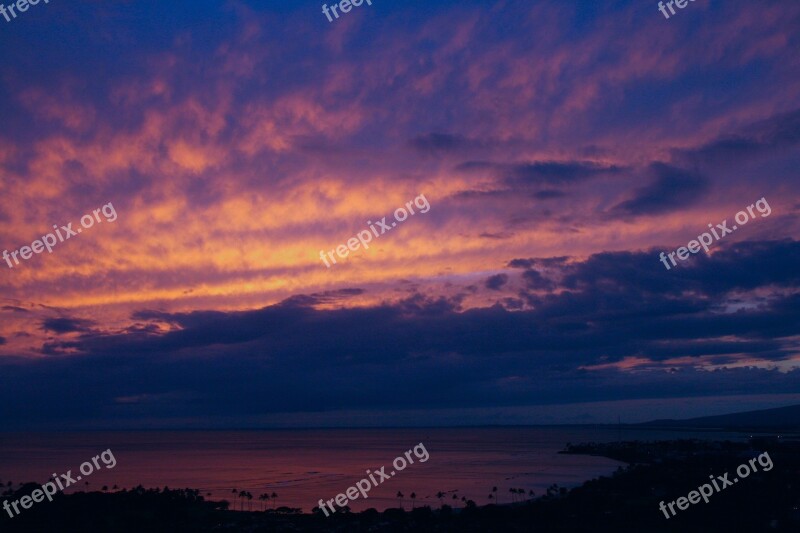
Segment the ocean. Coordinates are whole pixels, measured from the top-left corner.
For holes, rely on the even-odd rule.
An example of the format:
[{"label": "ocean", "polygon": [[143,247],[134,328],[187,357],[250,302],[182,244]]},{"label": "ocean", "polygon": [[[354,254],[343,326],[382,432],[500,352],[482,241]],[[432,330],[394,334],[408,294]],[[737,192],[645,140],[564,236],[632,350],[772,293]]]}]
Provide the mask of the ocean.
[{"label": "ocean", "polygon": [[[53,474],[80,474],[78,466],[110,448],[117,463],[113,470],[102,467],[67,490],[100,490],[102,486],[128,488],[141,484],[146,488],[162,487],[199,489],[207,499],[233,501],[236,508],[259,510],[273,505],[295,507],[309,513],[321,498],[328,501],[383,465],[389,474],[394,459],[422,442],[430,457],[424,464],[411,452],[414,463],[370,491],[368,500],[358,499],[350,504],[354,511],[412,505],[410,493],[417,495],[413,505],[439,506],[438,492],[445,492],[444,502],[461,508],[463,497],[480,505],[495,501],[488,496],[494,493],[500,503],[511,503],[510,487],[542,495],[551,484],[572,488],[593,477],[610,474],[623,463],[604,458],[557,454],[569,442],[632,440],[674,439],[678,438],[741,439],[740,435],[708,432],[675,432],[583,427],[533,427],[269,430],[249,431],[163,431],[47,433],[0,433],[0,483],[28,481],[43,483]],[[232,495],[232,490],[252,492],[253,500],[245,503]],[[266,502],[257,500],[262,493],[277,494],[277,500]]]}]

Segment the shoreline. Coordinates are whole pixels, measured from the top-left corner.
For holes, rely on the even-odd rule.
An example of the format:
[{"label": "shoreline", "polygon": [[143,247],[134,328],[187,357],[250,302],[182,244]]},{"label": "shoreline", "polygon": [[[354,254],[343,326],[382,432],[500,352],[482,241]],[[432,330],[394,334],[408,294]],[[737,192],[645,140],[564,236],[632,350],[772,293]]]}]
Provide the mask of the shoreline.
[{"label": "shoreline", "polygon": [[[343,512],[326,518],[319,513],[300,513],[298,509],[283,506],[268,511],[234,511],[222,503],[206,501],[196,489],[145,489],[141,487],[114,493],[90,492],[58,496],[45,510],[35,509],[26,516],[0,519],[3,531],[16,532],[63,530],[62,524],[79,521],[83,533],[106,531],[266,531],[285,532],[384,531],[432,531],[453,532],[490,531],[527,532],[531,529],[558,532],[709,531],[796,531],[800,523],[800,484],[796,483],[796,472],[800,471],[800,441],[762,437],[743,442],[698,440],[644,441],[567,444],[561,452],[576,455],[596,454],[615,460],[628,459],[633,462],[608,476],[599,476],[573,488],[551,486],[545,494],[518,503],[478,505],[471,501],[463,508],[421,506],[413,510],[391,508],[381,512],[371,509],[356,513]],[[714,497],[710,504],[696,505],[667,522],[658,508],[659,502],[674,500],[698,485],[710,472],[720,474],[729,471],[755,453],[768,449],[775,468],[752,474],[747,482]],[[687,529],[689,523],[702,529]]]}]

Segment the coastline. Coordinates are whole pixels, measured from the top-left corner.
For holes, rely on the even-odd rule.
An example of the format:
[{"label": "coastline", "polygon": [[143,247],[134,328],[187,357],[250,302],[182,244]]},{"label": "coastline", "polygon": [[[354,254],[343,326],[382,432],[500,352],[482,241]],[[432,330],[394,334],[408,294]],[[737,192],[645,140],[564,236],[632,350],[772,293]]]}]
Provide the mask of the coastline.
[{"label": "coastline", "polygon": [[[534,526],[543,531],[701,531],[685,528],[689,522],[706,531],[763,531],[771,524],[770,531],[790,531],[800,525],[800,486],[794,481],[800,468],[800,441],[774,437],[755,438],[744,442],[699,440],[647,441],[625,441],[613,443],[584,443],[564,446],[563,454],[583,455],[589,453],[632,462],[610,475],[591,479],[574,488],[553,486],[534,499],[511,504],[478,505],[470,501],[460,510],[445,504],[435,508],[425,506],[410,510],[392,508],[379,512],[373,509],[355,513],[345,512],[326,518],[320,512],[304,513],[290,507],[251,512],[229,510],[225,504],[205,501],[199,491],[188,489],[136,489],[112,493],[92,492],[58,496],[47,513],[33,513],[15,520],[3,519],[3,531],[40,531],[59,521],[75,520],[75,516],[92,516],[110,520],[132,520],[114,531],[161,530],[182,524],[176,531],[309,531],[329,532],[346,530],[399,531],[528,531]],[[748,482],[717,496],[711,503],[697,506],[668,522],[658,510],[658,503],[686,493],[710,472],[723,473],[766,447],[774,461],[774,469],[751,476]],[[84,532],[106,531],[82,524]]]}]

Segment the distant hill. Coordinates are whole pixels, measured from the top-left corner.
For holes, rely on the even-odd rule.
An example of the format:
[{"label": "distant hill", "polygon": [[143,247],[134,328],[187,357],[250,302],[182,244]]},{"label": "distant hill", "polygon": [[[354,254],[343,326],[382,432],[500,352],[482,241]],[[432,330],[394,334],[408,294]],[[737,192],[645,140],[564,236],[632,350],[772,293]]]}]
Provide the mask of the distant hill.
[{"label": "distant hill", "polygon": [[741,430],[767,430],[800,431],[800,405],[737,413],[680,420],[665,419],[632,425],[639,426],[670,428],[683,428]]}]

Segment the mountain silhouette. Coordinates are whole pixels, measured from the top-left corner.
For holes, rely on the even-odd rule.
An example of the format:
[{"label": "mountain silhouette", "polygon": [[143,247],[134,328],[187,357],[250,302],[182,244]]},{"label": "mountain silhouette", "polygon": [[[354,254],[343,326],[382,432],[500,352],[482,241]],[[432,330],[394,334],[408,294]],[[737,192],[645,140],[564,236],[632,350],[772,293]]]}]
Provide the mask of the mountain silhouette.
[{"label": "mountain silhouette", "polygon": [[634,425],[639,426],[655,427],[708,429],[763,430],[800,431],[800,405],[735,413],[679,420],[671,419],[662,419]]}]

